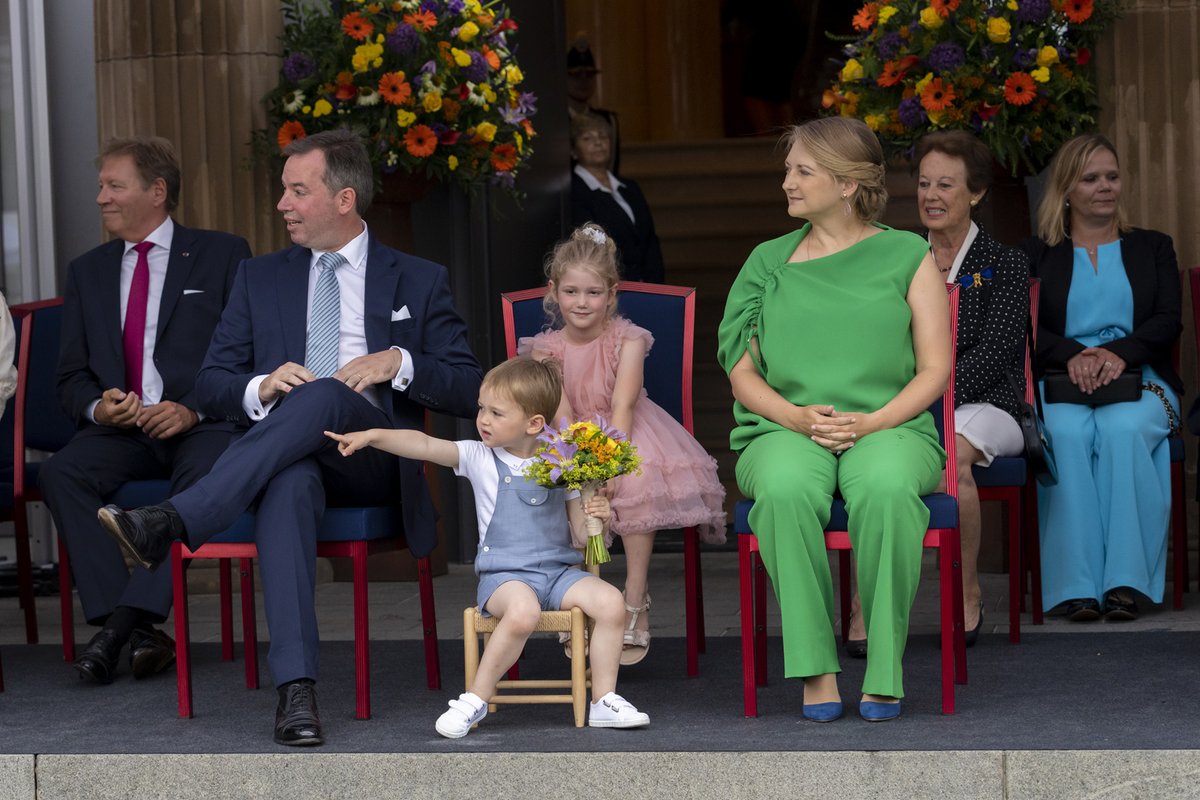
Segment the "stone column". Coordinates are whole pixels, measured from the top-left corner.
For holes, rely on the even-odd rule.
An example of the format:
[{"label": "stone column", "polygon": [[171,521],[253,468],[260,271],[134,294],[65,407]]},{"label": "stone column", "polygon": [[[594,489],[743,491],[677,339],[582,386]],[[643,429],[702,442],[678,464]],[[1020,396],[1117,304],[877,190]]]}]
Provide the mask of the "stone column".
[{"label": "stone column", "polygon": [[265,114],[259,99],[277,83],[282,19],[278,3],[268,0],[97,0],[95,6],[96,70],[99,141],[118,136],[155,134],[170,139],[178,150],[182,168],[182,193],[177,216],[184,225],[229,231],[246,237],[255,253],[269,252],[286,244],[274,205],[277,196],[275,180],[264,167],[250,167],[250,132],[265,125]]}]

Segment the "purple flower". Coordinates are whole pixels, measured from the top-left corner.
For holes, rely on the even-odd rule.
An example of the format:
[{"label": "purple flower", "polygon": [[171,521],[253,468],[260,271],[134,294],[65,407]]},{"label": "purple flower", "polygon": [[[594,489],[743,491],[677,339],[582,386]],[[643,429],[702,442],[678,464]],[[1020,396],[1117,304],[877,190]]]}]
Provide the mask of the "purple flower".
[{"label": "purple flower", "polygon": [[489,181],[492,185],[502,189],[510,191],[514,189],[515,185],[515,177],[512,172],[506,171],[494,173],[490,176]]},{"label": "purple flower", "polygon": [[949,72],[963,65],[965,61],[965,52],[959,44],[952,42],[943,42],[934,46],[930,51],[927,57],[927,62],[930,68],[938,72]]},{"label": "purple flower", "polygon": [[427,74],[431,75],[436,74],[438,68],[436,61],[431,59],[422,66],[419,71],[420,74]]},{"label": "purple flower", "polygon": [[1016,68],[1022,70],[1027,69],[1036,63],[1037,54],[1035,50],[1023,48],[1018,48],[1013,55],[1013,63]]},{"label": "purple flower", "polygon": [[915,96],[901,101],[898,110],[898,116],[901,122],[908,128],[917,128],[923,125],[927,119],[926,113],[921,105],[920,98]]},{"label": "purple flower", "polygon": [[442,4],[437,0],[424,0],[420,5],[420,11],[429,11],[435,14],[440,14],[442,10]]},{"label": "purple flower", "polygon": [[1015,14],[1016,20],[1022,22],[1040,22],[1046,19],[1050,11],[1050,4],[1049,0],[1021,0]]},{"label": "purple flower", "polygon": [[316,61],[305,53],[294,53],[285,59],[283,65],[283,72],[288,81],[294,84],[299,82],[313,74],[316,68]]},{"label": "purple flower", "polygon": [[537,98],[535,94],[531,92],[521,92],[518,98],[518,109],[527,116],[533,116],[536,112],[536,108]]},{"label": "purple flower", "polygon": [[450,14],[457,15],[461,14],[465,6],[464,0],[447,0],[446,9]]},{"label": "purple flower", "polygon": [[468,81],[475,83],[481,83],[487,80],[488,74],[488,65],[483,55],[477,51],[471,51],[470,54],[471,63],[463,68],[463,72]]},{"label": "purple flower", "polygon": [[410,55],[416,52],[420,44],[420,37],[413,27],[407,24],[400,24],[386,37],[385,44],[389,50],[404,55]]},{"label": "purple flower", "polygon": [[877,47],[880,58],[884,60],[890,60],[894,58],[903,45],[903,40],[897,32],[889,32],[880,38]]}]

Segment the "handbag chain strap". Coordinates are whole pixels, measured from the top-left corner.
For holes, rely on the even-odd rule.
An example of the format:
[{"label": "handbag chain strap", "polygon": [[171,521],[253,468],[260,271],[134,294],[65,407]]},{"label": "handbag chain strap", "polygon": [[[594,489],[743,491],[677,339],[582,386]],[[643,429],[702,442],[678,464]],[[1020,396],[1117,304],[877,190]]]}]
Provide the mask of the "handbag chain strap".
[{"label": "handbag chain strap", "polygon": [[1143,388],[1152,392],[1159,398],[1162,403],[1167,415],[1169,424],[1169,435],[1174,436],[1179,435],[1182,431],[1182,426],[1181,421],[1167,397],[1162,386],[1154,382],[1147,381],[1143,384]]}]

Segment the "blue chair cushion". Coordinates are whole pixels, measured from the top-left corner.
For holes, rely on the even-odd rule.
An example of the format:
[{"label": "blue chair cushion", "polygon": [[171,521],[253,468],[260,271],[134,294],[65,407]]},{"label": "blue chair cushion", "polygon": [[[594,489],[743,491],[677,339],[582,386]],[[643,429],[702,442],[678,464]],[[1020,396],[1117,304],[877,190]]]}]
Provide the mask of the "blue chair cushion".
[{"label": "blue chair cushion", "polygon": [[[956,501],[949,495],[944,493],[935,493],[921,498],[930,511],[929,528],[949,528],[958,526],[958,509]],[[735,505],[734,532],[741,535],[754,533],[750,527],[748,517],[754,501],[742,500]],[[827,531],[843,531],[847,529],[848,520],[845,509],[844,501],[836,497],[832,506],[830,520],[826,527]]]},{"label": "blue chair cushion", "polygon": [[973,466],[972,471],[977,486],[987,487],[1025,486],[1027,477],[1027,466],[1024,457],[996,457],[989,467]]}]

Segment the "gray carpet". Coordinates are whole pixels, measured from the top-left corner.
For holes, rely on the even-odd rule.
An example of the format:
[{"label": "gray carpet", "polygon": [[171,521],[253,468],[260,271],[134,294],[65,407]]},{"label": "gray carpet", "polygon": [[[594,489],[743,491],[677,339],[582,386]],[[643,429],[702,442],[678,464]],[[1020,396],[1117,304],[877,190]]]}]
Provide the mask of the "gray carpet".
[{"label": "gray carpet", "polygon": [[[1200,633],[1159,632],[1115,633],[1031,634],[1015,647],[1002,636],[986,636],[968,653],[970,683],[957,688],[958,713],[941,716],[937,651],[933,636],[913,637],[905,659],[907,695],[901,720],[868,726],[849,705],[846,718],[825,726],[803,721],[799,714],[802,697],[800,681],[783,681],[779,640],[769,642],[769,686],[759,690],[760,718],[743,718],[739,642],[736,638],[710,638],[699,678],[685,679],[682,639],[655,638],[648,661],[623,671],[620,692],[652,716],[650,728],[633,731],[574,729],[569,705],[504,706],[464,739],[450,742],[434,734],[433,722],[462,686],[461,645],[442,642],[443,691],[427,690],[419,641],[373,642],[373,720],[354,720],[352,642],[334,642],[323,646],[319,701],[328,742],[322,752],[676,751],[1098,749],[1200,749]],[[5,691],[0,697],[0,753],[241,753],[286,751],[271,742],[275,697],[273,689],[245,690],[241,662],[220,662],[217,644],[193,647],[195,719],[177,718],[174,672],[136,683],[125,668],[111,687],[81,684],[55,645],[3,647]],[[554,642],[532,641],[522,668],[524,677],[566,672],[567,662]],[[845,698],[857,701],[865,662],[846,659],[840,685]]]}]

